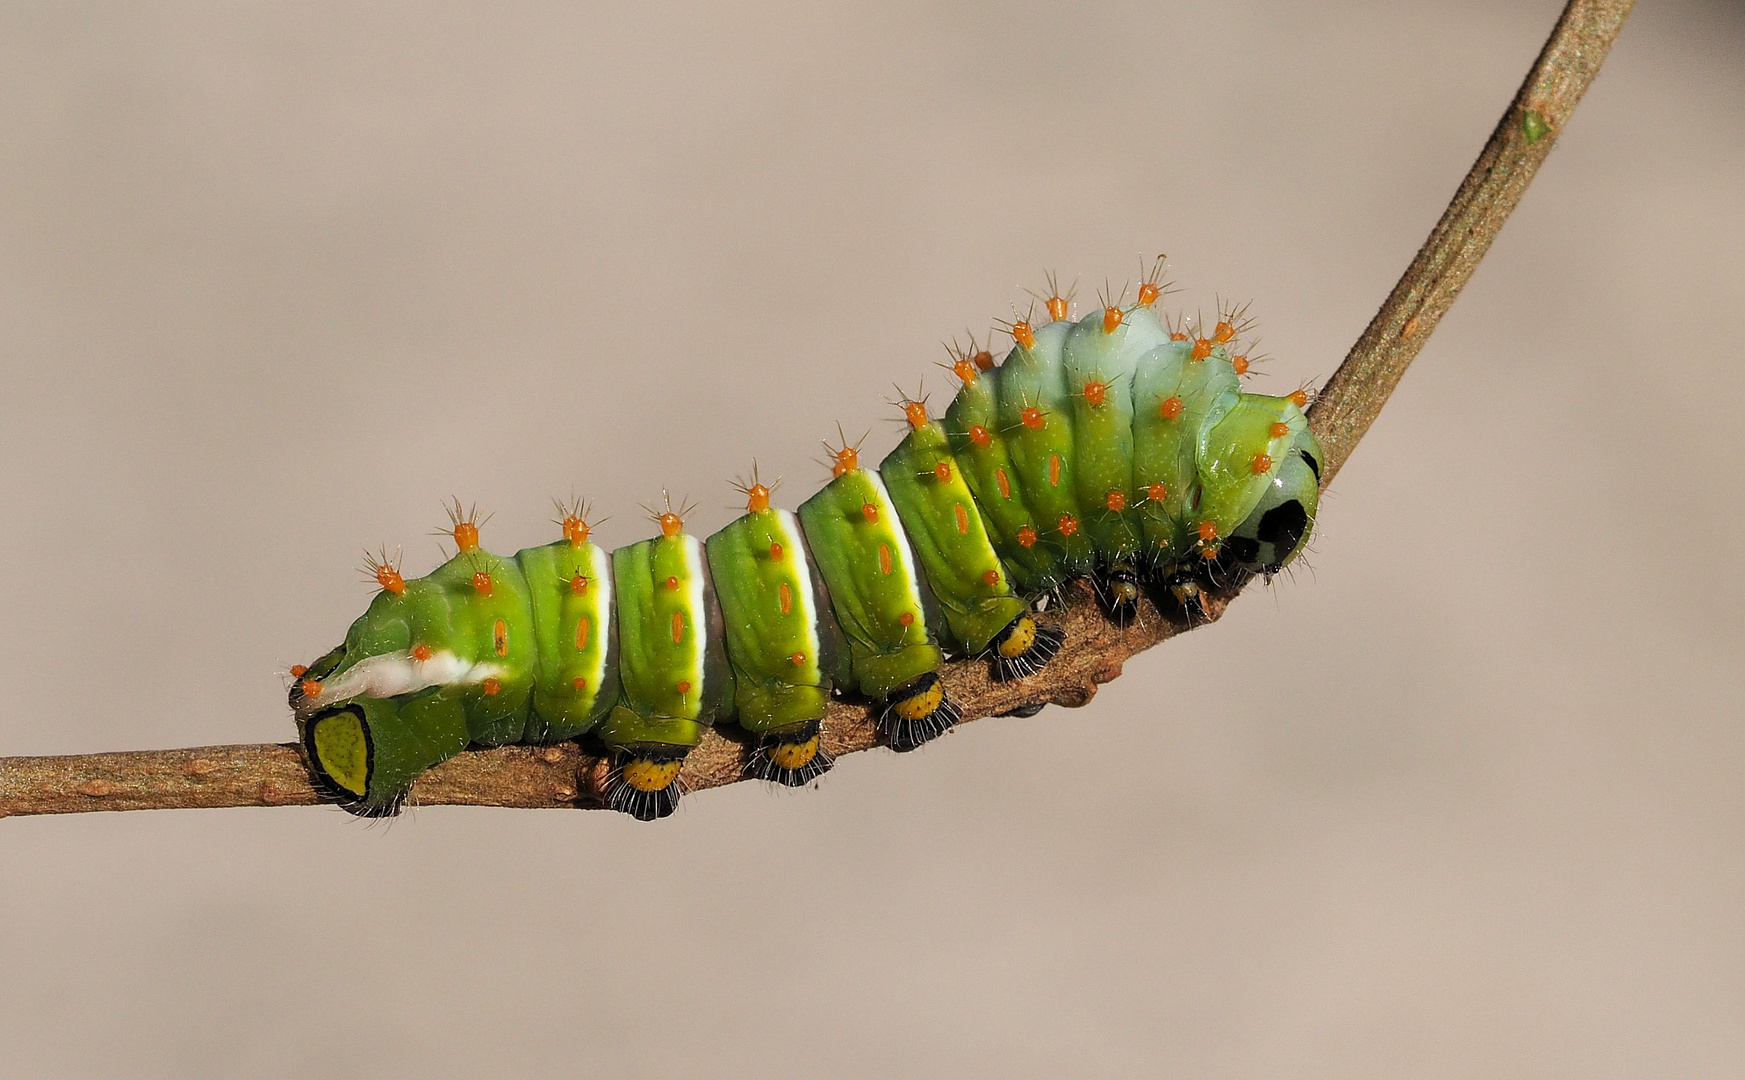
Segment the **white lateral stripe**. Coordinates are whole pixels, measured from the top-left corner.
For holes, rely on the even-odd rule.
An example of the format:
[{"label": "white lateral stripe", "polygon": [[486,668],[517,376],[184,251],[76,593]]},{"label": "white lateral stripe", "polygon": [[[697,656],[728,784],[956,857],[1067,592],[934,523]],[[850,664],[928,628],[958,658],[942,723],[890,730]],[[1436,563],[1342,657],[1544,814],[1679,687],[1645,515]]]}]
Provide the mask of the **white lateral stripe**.
[{"label": "white lateral stripe", "polygon": [[782,533],[785,546],[794,554],[802,587],[802,596],[797,599],[806,628],[808,664],[800,672],[813,686],[822,681],[821,648],[818,630],[819,615],[814,606],[815,587],[806,557],[803,539],[797,517],[790,511],[777,509],[778,527]]},{"label": "white lateral stripe", "polygon": [[323,682],[321,694],[305,703],[311,709],[358,697],[387,698],[412,693],[433,686],[473,684],[501,673],[501,666],[494,663],[468,661],[447,650],[435,653],[426,661],[415,660],[407,650],[367,657],[332,679]]},{"label": "white lateral stripe", "polygon": [[[591,546],[590,558],[591,582],[601,599],[601,618],[595,619],[591,633],[610,635],[616,628],[605,624],[613,618],[611,598],[612,583],[610,558],[603,548],[596,544]],[[595,668],[587,674],[588,686],[594,688],[596,695],[604,685],[610,640],[609,636],[601,643]]]},{"label": "white lateral stripe", "polygon": [[690,679],[700,698],[705,682],[705,656],[708,645],[707,612],[704,595],[703,544],[696,538],[686,533],[682,538],[687,574],[687,601],[695,639],[695,667]]},{"label": "white lateral stripe", "polygon": [[913,555],[903,525],[893,506],[888,492],[877,470],[866,470],[880,504],[878,508],[882,521],[886,522],[896,541],[893,546],[900,566],[905,576],[909,602],[917,624],[927,632],[925,611],[920,596]]}]

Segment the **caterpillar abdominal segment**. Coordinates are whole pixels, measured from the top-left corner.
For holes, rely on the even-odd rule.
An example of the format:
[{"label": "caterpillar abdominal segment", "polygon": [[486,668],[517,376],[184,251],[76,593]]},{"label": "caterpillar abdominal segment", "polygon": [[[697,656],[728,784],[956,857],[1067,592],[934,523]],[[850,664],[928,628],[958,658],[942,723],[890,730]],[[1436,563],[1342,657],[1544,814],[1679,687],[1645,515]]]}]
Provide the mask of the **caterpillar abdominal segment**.
[{"label": "caterpillar abdominal segment", "polygon": [[941,416],[919,395],[897,399],[907,431],[876,468],[861,464],[860,444],[828,444],[830,481],[793,511],[778,507],[756,471],[738,485],[746,512],[706,539],[685,532],[690,506],[647,508],[658,534],[608,552],[593,542],[586,504],[558,504],[561,540],[503,557],[482,548],[476,511],[448,507],[454,556],[425,577],[408,579],[383,548],[363,569],[380,591],[337,648],[297,672],[288,696],[314,780],[324,794],[360,816],[397,813],[419,774],[469,747],[588,739],[611,757],[604,802],[642,821],[671,815],[681,798],[683,761],[708,727],[735,723],[753,742],[746,774],[783,786],[806,786],[830,768],[823,730],[832,696],[853,695],[874,703],[877,731],[893,750],[912,750],[948,731],[962,716],[939,674],[948,655],[985,657],[998,680],[1038,674],[1066,644],[1063,631],[1037,618],[1068,580],[1087,577],[1116,624],[1135,620],[1147,588],[1191,623],[1205,618],[1204,592],[1279,572],[1300,554],[1315,525],[1322,454],[1303,414],[1305,391],[1278,397],[1244,393],[1246,308],[1222,304],[1210,333],[1195,320],[1163,321],[1150,308],[1167,290],[1161,257],[1144,276],[1135,303],[1106,288],[1097,309],[1076,320],[1051,275],[1043,322],[1026,315],[1008,325],[1014,346],[998,364],[988,348],[948,346],[959,389]]}]

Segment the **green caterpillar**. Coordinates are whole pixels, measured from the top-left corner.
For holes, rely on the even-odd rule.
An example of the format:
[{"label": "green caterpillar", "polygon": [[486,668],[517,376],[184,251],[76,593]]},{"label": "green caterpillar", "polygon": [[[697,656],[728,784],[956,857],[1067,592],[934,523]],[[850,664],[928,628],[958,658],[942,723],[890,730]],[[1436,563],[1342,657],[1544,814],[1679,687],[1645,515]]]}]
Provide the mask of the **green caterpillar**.
[{"label": "green caterpillar", "polygon": [[734,722],[757,740],[749,772],[780,785],[805,785],[830,767],[820,734],[831,696],[854,693],[878,703],[878,731],[892,748],[910,750],[948,730],[961,716],[938,676],[948,653],[989,657],[999,678],[1033,675],[1061,649],[1063,632],[1038,620],[1033,603],[1073,577],[1090,577],[1115,620],[1134,618],[1147,576],[1191,618],[1204,588],[1277,572],[1299,555],[1314,526],[1322,453],[1303,416],[1304,392],[1277,398],[1240,391],[1247,360],[1229,350],[1242,329],[1240,312],[1224,311],[1209,337],[1165,326],[1150,309],[1162,294],[1160,258],[1130,306],[1117,300],[1079,321],[1068,321],[1069,300],[1051,287],[1048,323],[1012,322],[1013,348],[998,367],[987,350],[953,348],[953,371],[963,385],[942,419],[905,395],[900,402],[910,430],[876,470],[861,467],[857,446],[831,446],[833,479],[792,513],[773,506],[762,482],[741,483],[747,513],[704,541],[684,533],[685,508],[652,512],[661,534],[608,553],[590,541],[585,507],[563,507],[561,540],[502,558],[481,549],[475,516],[450,510],[456,556],[424,578],[407,580],[384,554],[366,568],[382,590],[337,648],[294,673],[290,702],[317,786],[347,808],[366,816],[396,813],[417,775],[468,747],[594,738],[614,758],[606,802],[644,821],[672,813],[678,799],[680,766],[707,726]]}]

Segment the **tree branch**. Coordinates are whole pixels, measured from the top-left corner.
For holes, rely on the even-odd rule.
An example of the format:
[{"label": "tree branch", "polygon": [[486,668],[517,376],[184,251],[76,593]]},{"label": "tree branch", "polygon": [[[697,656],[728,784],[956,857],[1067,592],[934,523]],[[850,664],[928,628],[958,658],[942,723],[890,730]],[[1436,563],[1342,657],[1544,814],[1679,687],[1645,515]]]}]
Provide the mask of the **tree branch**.
[{"label": "tree branch", "polygon": [[[1323,488],[1343,465],[1500,230],[1596,73],[1635,0],[1571,0],[1518,93],[1429,238],[1308,413],[1326,452]],[[87,811],[318,804],[302,754],[295,744],[260,744],[67,756],[0,758],[0,817]],[[1072,586],[1057,613],[1069,643],[1039,676],[1010,683],[993,682],[985,662],[955,661],[943,673],[950,694],[963,708],[965,722],[1043,701],[1075,708],[1089,702],[1098,685],[1119,676],[1125,659],[1188,628],[1145,604],[1138,622],[1122,630],[1106,620],[1083,583]],[[606,763],[571,742],[543,747],[518,746],[465,752],[418,778],[411,792],[413,804],[600,808]],[[686,760],[681,781],[692,791],[741,781],[750,746],[732,733],[711,729]],[[824,746],[837,757],[878,745],[867,706],[833,703],[824,726]],[[1234,593],[1208,597],[1207,623],[1221,617]]]}]

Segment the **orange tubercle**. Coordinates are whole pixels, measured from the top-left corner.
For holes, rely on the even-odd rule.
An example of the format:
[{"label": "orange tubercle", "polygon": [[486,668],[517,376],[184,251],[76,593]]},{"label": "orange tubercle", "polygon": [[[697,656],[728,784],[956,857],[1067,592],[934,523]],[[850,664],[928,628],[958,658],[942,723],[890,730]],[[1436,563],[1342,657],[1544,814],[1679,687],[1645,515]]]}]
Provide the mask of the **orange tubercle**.
[{"label": "orange tubercle", "polygon": [[1236,356],[1231,358],[1231,364],[1234,371],[1238,376],[1244,375],[1249,371],[1250,363],[1246,356]]},{"label": "orange tubercle", "polygon": [[981,425],[972,425],[969,431],[970,441],[976,446],[985,448],[991,445],[991,436],[985,427]]},{"label": "orange tubercle", "polygon": [[432,648],[428,645],[424,644],[420,644],[413,647],[410,652],[411,655],[416,661],[423,662],[430,660],[434,654]]},{"label": "orange tubercle", "polygon": [[1161,295],[1161,289],[1155,282],[1147,281],[1140,286],[1138,293],[1138,303],[1144,307],[1150,307]]},{"label": "orange tubercle", "polygon": [[1178,331],[1174,332],[1171,332],[1169,336],[1171,341],[1183,341],[1188,339],[1188,335],[1183,332]]},{"label": "orange tubercle", "polygon": [[579,595],[585,594],[588,586],[588,579],[580,573],[572,575],[569,583],[572,594]]},{"label": "orange tubercle", "polygon": [[494,696],[500,693],[501,689],[501,682],[497,679],[493,677],[487,678],[481,683],[481,690],[487,696]]},{"label": "orange tubercle", "polygon": [[386,591],[399,595],[405,594],[406,584],[402,576],[390,565],[380,564],[375,567],[375,578],[378,584]]},{"label": "orange tubercle", "polygon": [[577,515],[571,514],[566,514],[561,523],[563,538],[573,547],[580,547],[587,543],[590,531],[589,525]]},{"label": "orange tubercle", "polygon": [[1263,452],[1256,454],[1253,458],[1251,463],[1252,471],[1256,474],[1265,474],[1271,470],[1273,462],[1271,456]]},{"label": "orange tubercle", "polygon": [[1103,329],[1104,334],[1110,334],[1121,325],[1123,318],[1121,310],[1113,306],[1104,308]]},{"label": "orange tubercle", "polygon": [[1147,497],[1150,501],[1159,502],[1164,501],[1167,496],[1167,486],[1160,482],[1154,482],[1147,486]]},{"label": "orange tubercle", "polygon": [[754,513],[766,511],[770,508],[770,493],[768,488],[760,483],[755,483],[747,491],[748,500],[747,505],[747,512]]},{"label": "orange tubercle", "polygon": [[784,549],[782,544],[778,542],[771,542],[769,549],[769,555],[772,561],[781,561],[784,554]]},{"label": "orange tubercle", "polygon": [[1159,410],[1160,416],[1165,419],[1172,420],[1180,416],[1184,409],[1184,402],[1178,397],[1173,396],[1161,402]]},{"label": "orange tubercle", "polygon": [[1126,503],[1126,498],[1123,492],[1116,490],[1111,490],[1106,497],[1106,505],[1107,509],[1113,512],[1119,512],[1125,509]]},{"label": "orange tubercle", "polygon": [[478,571],[472,575],[472,583],[476,593],[489,598],[493,591],[493,583],[490,573]]},{"label": "orange tubercle", "polygon": [[1191,355],[1191,359],[1198,361],[1208,358],[1211,354],[1213,342],[1206,338],[1197,338],[1194,343]]},{"label": "orange tubercle", "polygon": [[1072,514],[1062,514],[1057,523],[1057,527],[1062,536],[1071,538],[1078,530],[1078,523]]},{"label": "orange tubercle", "polygon": [[999,573],[995,570],[990,569],[984,572],[982,576],[983,584],[991,588],[999,585]]},{"label": "orange tubercle", "polygon": [[670,511],[658,515],[658,521],[664,538],[671,539],[678,537],[683,532],[683,519],[677,514]]},{"label": "orange tubercle", "polygon": [[994,357],[990,351],[984,349],[977,352],[972,359],[977,368],[983,371],[990,370],[994,367]]},{"label": "orange tubercle", "polygon": [[1025,526],[1018,529],[1017,538],[1021,547],[1028,548],[1033,547],[1039,538],[1036,531],[1033,527]]},{"label": "orange tubercle", "polygon": [[1036,342],[1034,332],[1029,323],[1022,320],[1012,325],[1011,333],[1017,343],[1026,349],[1034,349]]},{"label": "orange tubercle", "polygon": [[1210,542],[1218,538],[1218,531],[1214,523],[1207,521],[1200,523],[1197,529],[1198,538],[1203,542]]},{"label": "orange tubercle", "polygon": [[1094,407],[1100,407],[1105,404],[1107,388],[1105,384],[1097,380],[1090,380],[1083,386],[1083,395],[1087,403]]},{"label": "orange tubercle", "polygon": [[1069,309],[1067,300],[1055,294],[1046,300],[1046,307],[1052,320],[1057,321],[1063,320],[1067,317]]},{"label": "orange tubercle", "polygon": [[680,680],[675,684],[675,688],[678,693],[682,695],[686,695],[690,693],[692,684],[687,680]]},{"label": "orange tubercle", "polygon": [[912,428],[918,430],[926,426],[928,418],[924,403],[907,399],[902,406],[905,418]]},{"label": "orange tubercle", "polygon": [[1300,389],[1288,395],[1288,399],[1300,409],[1306,407],[1308,403],[1308,396],[1305,390]]},{"label": "orange tubercle", "polygon": [[794,652],[789,658],[792,664],[797,667],[804,665],[806,658],[804,653],[800,652]]},{"label": "orange tubercle", "polygon": [[954,362],[952,368],[953,373],[966,385],[973,384],[978,376],[978,369],[973,360],[966,356],[959,356]]},{"label": "orange tubercle", "polygon": [[587,685],[587,681],[584,677],[578,676],[572,679],[572,686],[574,690],[579,692],[585,690]]},{"label": "orange tubercle", "polygon": [[307,665],[297,664],[290,668],[291,677],[301,679],[307,673],[308,669]]},{"label": "orange tubercle", "polygon": [[1288,424],[1284,422],[1275,422],[1269,428],[1269,433],[1272,439],[1276,439],[1283,438],[1289,434],[1290,428]]},{"label": "orange tubercle", "polygon": [[952,475],[950,464],[942,461],[937,463],[934,469],[934,474],[937,481],[941,483],[949,483]]},{"label": "orange tubercle", "polygon": [[855,471],[859,468],[857,449],[850,447],[844,447],[836,452],[832,468],[833,475],[839,477]]},{"label": "orange tubercle", "polygon": [[899,624],[904,627],[909,627],[915,622],[915,615],[911,612],[905,611],[899,615],[898,620]]},{"label": "orange tubercle", "polygon": [[469,552],[479,549],[479,535],[477,526],[470,522],[462,521],[453,527],[452,534],[460,552]]},{"label": "orange tubercle", "polygon": [[1034,406],[1028,406],[1022,409],[1020,416],[1023,425],[1032,430],[1041,430],[1045,425],[1045,417],[1041,410]]},{"label": "orange tubercle", "polygon": [[1231,322],[1226,320],[1216,323],[1213,341],[1220,344],[1229,342],[1235,335],[1235,330]]},{"label": "orange tubercle", "polygon": [[669,576],[666,580],[665,584],[669,591],[677,591],[680,586],[679,579],[675,576]]},{"label": "orange tubercle", "polygon": [[866,503],[861,508],[861,512],[864,519],[867,523],[876,523],[879,519],[879,514],[878,509],[874,504]]},{"label": "orange tubercle", "polygon": [[305,679],[300,683],[300,688],[303,696],[309,699],[318,698],[321,694],[323,690],[323,686],[320,680],[314,679]]}]

